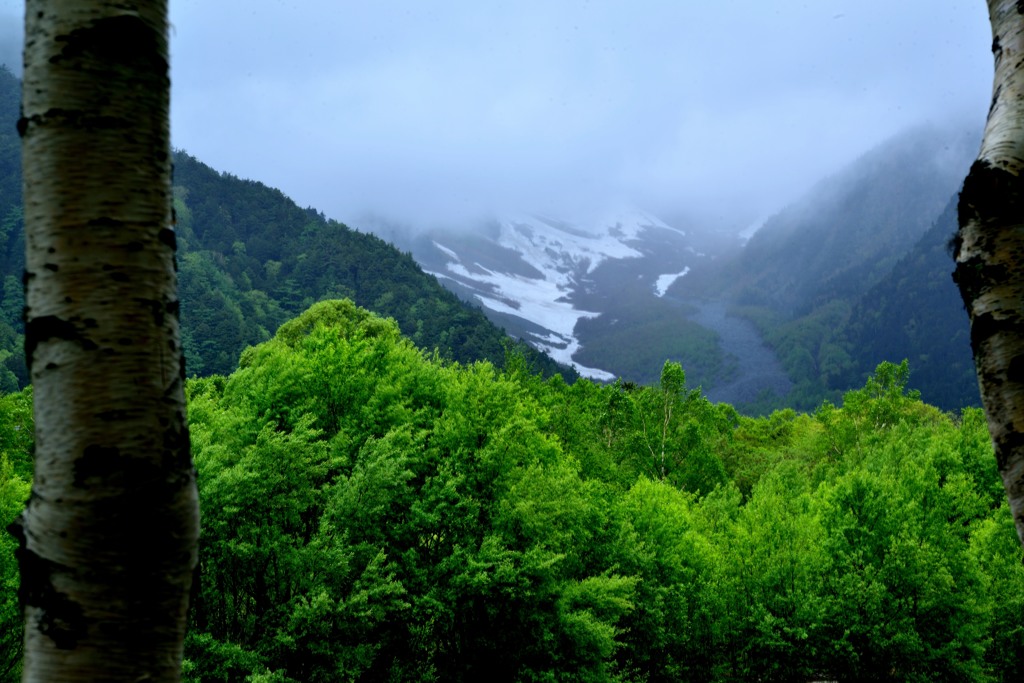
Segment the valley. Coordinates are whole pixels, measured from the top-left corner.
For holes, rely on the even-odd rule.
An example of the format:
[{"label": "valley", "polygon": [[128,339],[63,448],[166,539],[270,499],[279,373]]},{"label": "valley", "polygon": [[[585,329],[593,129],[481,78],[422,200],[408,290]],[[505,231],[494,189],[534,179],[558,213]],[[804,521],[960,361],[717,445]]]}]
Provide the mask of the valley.
[{"label": "valley", "polygon": [[[919,126],[884,142],[751,229],[727,231],[685,217],[669,221],[631,205],[584,219],[523,214],[473,226],[455,226],[404,234],[380,225],[374,229],[391,236],[429,273],[465,301],[477,305],[495,324],[585,376],[600,381],[656,382],[666,359],[683,364],[689,384],[755,413],[788,406],[809,410],[824,400],[841,401],[843,392],[863,381],[880,361],[911,361],[911,386],[923,390],[925,399],[950,410],[978,403],[966,334],[966,317],[956,314],[959,298],[949,278],[952,261],[932,251],[956,229],[944,209],[954,197],[977,148],[978,133],[955,127]],[[928,305],[925,309],[901,308],[905,320],[890,319],[881,330],[865,319],[890,299],[885,293],[897,286]],[[882,348],[866,340],[888,339],[918,318],[935,334],[927,340],[906,335]],[[905,271],[909,264],[921,262],[910,279]]]},{"label": "valley", "polygon": [[735,405],[749,405],[759,400],[786,399],[793,385],[774,351],[767,346],[757,329],[750,321],[729,313],[726,304],[719,302],[702,302],[697,304],[696,311],[690,315],[690,319],[717,335],[721,351],[732,367],[726,380],[706,388],[704,392],[710,400]]}]

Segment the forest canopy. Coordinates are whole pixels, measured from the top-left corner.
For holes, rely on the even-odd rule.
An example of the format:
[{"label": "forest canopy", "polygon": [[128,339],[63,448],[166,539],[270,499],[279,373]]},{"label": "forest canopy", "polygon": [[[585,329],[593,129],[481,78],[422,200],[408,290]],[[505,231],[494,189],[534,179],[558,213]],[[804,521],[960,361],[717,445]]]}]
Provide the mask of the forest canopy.
[{"label": "forest canopy", "polygon": [[[281,326],[272,339],[246,350],[233,374],[189,380],[190,423],[203,512],[200,578],[186,650],[186,681],[481,680],[535,681],[838,680],[965,681],[1022,680],[1024,569],[980,410],[943,414],[906,390],[908,366],[885,363],[838,407],[827,402],[808,415],[786,410],[761,418],[746,417],[688,387],[683,367],[668,362],[654,387],[543,379],[513,354],[502,371],[487,362],[464,365],[424,352],[402,336],[396,324],[344,301],[324,301]],[[8,523],[27,496],[31,448],[31,390],[0,397],[0,512]],[[2,680],[13,680],[17,669],[15,573],[9,538],[0,549]]]}]

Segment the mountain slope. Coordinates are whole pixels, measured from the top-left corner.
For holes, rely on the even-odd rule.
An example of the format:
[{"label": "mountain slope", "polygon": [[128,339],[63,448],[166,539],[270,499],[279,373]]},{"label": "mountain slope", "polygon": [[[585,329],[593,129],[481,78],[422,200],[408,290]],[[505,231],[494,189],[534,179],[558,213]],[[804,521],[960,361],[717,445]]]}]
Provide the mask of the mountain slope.
[{"label": "mountain slope", "polygon": [[848,384],[867,374],[882,360],[908,358],[912,372],[909,385],[921,391],[923,400],[946,410],[955,410],[965,405],[981,406],[970,343],[969,321],[952,278],[953,263],[946,245],[957,229],[957,197],[953,197],[932,227],[906,256],[899,261],[891,272],[862,297],[853,310],[842,336],[856,364],[847,378]]},{"label": "mountain slope", "polygon": [[[229,372],[243,347],[266,339],[280,323],[319,299],[345,297],[381,315],[395,318],[404,333],[422,348],[439,350],[443,357],[463,362],[486,359],[502,366],[508,338],[477,309],[468,307],[419,268],[413,259],[378,238],[327,219],[313,209],[301,209],[280,192],[259,183],[220,174],[180,151],[175,156],[175,186],[178,229],[183,245],[181,262],[183,325],[192,337],[191,362],[201,372]],[[529,364],[547,374],[566,370],[524,346]],[[214,357],[203,347],[217,341]]]},{"label": "mountain slope", "polygon": [[[924,398],[951,409],[976,404],[977,391],[962,378],[947,384],[935,378],[935,361],[951,362],[959,375],[964,368],[963,349],[947,346],[959,343],[966,320],[957,314],[960,299],[951,285],[941,246],[948,238],[931,231],[958,188],[977,148],[977,135],[923,127],[903,135],[874,150],[837,175],[819,184],[809,195],[766,222],[729,266],[706,280],[721,288],[734,311],[756,323],[767,342],[774,348],[795,387],[787,397],[763,397],[758,410],[784,405],[810,410],[824,399],[839,401],[848,388],[859,385],[880,361],[910,359],[912,387],[929,386]],[[908,301],[915,301],[925,334],[897,334],[895,330],[910,323]],[[951,230],[947,217],[939,231]]]},{"label": "mountain slope", "polygon": [[[302,209],[279,191],[256,182],[217,172],[180,150],[174,154],[174,183],[183,343],[189,375],[230,374],[243,348],[269,339],[279,324],[321,299],[347,297],[366,308],[397,321],[403,333],[423,349],[438,351],[442,357],[462,362],[489,360],[502,367],[508,345],[517,346],[476,308],[468,307],[418,267],[413,259],[377,237],[355,231],[311,209]],[[0,330],[0,390],[10,390],[27,381],[21,346],[22,273],[24,258],[20,189],[20,146],[15,132],[21,84],[8,71],[0,69]],[[560,371],[571,381],[576,373],[521,343],[518,347],[530,367],[549,375]]]},{"label": "mountain slope", "polygon": [[482,303],[489,318],[563,362],[572,363],[582,374],[605,380],[619,377],[643,383],[656,383],[666,358],[684,363],[693,384],[709,386],[727,375],[726,363],[718,348],[716,335],[686,317],[690,309],[666,293],[686,283],[686,275],[705,256],[694,249],[690,235],[638,209],[620,209],[595,220],[566,221],[547,216],[527,215],[501,217],[472,231],[431,231],[410,242],[416,259],[460,297]]},{"label": "mountain slope", "polygon": [[[692,384],[759,410],[788,405],[811,409],[825,398],[838,401],[846,389],[859,385],[881,360],[911,359],[912,382],[931,373],[930,368],[917,369],[929,356],[928,337],[909,337],[883,351],[867,342],[890,338],[888,331],[872,327],[873,306],[895,301],[870,291],[908,268],[902,261],[931,227],[964,176],[977,147],[978,135],[963,130],[925,126],[905,132],[872,150],[835,175],[820,182],[804,197],[765,222],[744,247],[705,255],[694,248],[702,227],[688,225],[686,233],[638,210],[591,223],[524,217],[499,219],[472,234],[431,232],[411,244],[416,259],[462,297],[483,303],[487,316],[591,376],[654,383],[666,358],[682,363]],[[755,371],[729,348],[760,349],[755,333],[741,345],[734,337],[742,322],[727,315],[708,315],[718,301],[755,324],[790,379],[774,371],[762,377],[763,363]],[[959,382],[944,405],[974,403]],[[940,301],[925,297],[919,300],[942,309],[955,299],[943,288]],[[936,277],[933,254],[921,278]],[[887,309],[879,312],[878,324],[894,324]],[[961,352],[935,352],[933,358],[963,357]],[[779,369],[770,352],[767,366]],[[719,249],[729,249],[728,242],[718,239]]]},{"label": "mountain slope", "polygon": [[787,317],[806,314],[832,300],[854,298],[886,276],[898,260],[913,247],[943,209],[949,197],[956,192],[977,150],[979,139],[976,134],[924,126],[905,133],[873,149],[838,174],[822,181],[804,198],[768,220],[752,237],[732,266],[726,270],[723,284],[735,283],[731,288],[737,304],[767,307]]},{"label": "mountain slope", "polygon": [[24,263],[20,151],[20,139],[16,131],[16,122],[19,116],[20,82],[6,67],[0,67],[0,391],[12,391],[25,384],[28,376],[23,357],[22,314],[24,299],[21,279]]}]

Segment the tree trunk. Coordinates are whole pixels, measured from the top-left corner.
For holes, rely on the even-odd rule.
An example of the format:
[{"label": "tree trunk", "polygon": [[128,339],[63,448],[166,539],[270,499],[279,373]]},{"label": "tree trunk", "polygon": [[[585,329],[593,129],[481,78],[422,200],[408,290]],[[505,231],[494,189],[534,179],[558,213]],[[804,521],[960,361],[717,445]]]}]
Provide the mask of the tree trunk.
[{"label": "tree trunk", "polygon": [[166,0],[27,0],[21,133],[23,154],[26,248],[26,355],[34,388],[36,440],[34,486],[22,519],[21,578],[26,625],[23,681],[179,681],[189,588],[197,558],[198,504],[185,415],[172,223],[167,24]]},{"label": "tree trunk", "polygon": [[1024,177],[1024,2],[987,0],[992,27],[995,68],[993,96],[980,152],[964,183],[959,202],[959,231],[955,241],[956,268],[954,275],[970,317],[972,343],[980,389],[999,470],[1003,480],[1018,533],[1024,544]]}]

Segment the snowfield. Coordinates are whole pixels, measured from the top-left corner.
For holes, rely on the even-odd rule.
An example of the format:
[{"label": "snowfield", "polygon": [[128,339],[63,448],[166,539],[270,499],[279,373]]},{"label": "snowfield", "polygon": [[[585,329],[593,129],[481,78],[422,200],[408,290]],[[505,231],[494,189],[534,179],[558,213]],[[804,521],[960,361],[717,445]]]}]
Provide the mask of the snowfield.
[{"label": "snowfield", "polygon": [[[517,317],[543,328],[545,333],[530,333],[526,340],[558,361],[574,367],[581,375],[603,381],[613,380],[615,376],[606,370],[583,366],[572,359],[582,346],[574,331],[580,319],[598,317],[600,312],[577,309],[572,302],[573,294],[584,289],[582,279],[607,260],[641,258],[645,254],[639,249],[645,234],[652,229],[665,230],[685,236],[685,232],[671,227],[652,215],[637,210],[621,210],[608,214],[604,219],[585,225],[575,224],[549,217],[529,214],[519,214],[499,219],[495,245],[515,253],[539,278],[506,271],[514,269],[509,264],[466,262],[453,247],[434,240],[433,244],[446,260],[444,272],[432,272],[436,277],[449,279],[469,288],[482,305],[493,311]],[[679,272],[659,276],[654,287],[656,296],[663,296],[672,283],[689,272],[688,266]]]}]

